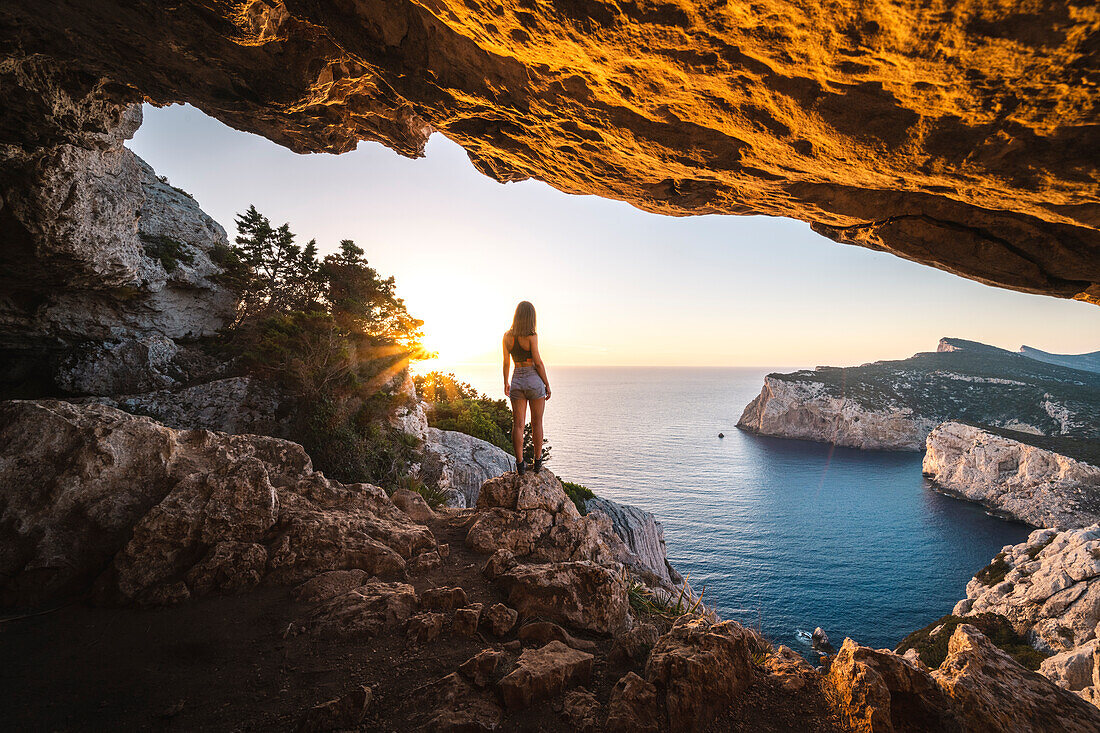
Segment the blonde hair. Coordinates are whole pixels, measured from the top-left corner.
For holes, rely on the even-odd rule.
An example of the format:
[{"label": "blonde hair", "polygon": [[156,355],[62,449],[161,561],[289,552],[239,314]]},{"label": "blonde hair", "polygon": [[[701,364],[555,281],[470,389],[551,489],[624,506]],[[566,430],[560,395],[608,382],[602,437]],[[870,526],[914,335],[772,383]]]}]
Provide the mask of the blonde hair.
[{"label": "blonde hair", "polygon": [[528,336],[536,334],[536,313],[533,304],[527,301],[521,301],[516,308],[512,324],[509,332],[513,337],[518,336]]}]

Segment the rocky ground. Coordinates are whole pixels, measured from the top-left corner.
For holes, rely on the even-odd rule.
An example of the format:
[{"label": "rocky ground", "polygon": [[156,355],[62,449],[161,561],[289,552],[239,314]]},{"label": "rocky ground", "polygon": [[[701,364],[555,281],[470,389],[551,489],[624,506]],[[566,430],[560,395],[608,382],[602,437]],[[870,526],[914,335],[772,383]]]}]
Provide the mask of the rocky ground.
[{"label": "rocky ground", "polygon": [[162,728],[224,730],[543,730],[551,726],[580,730],[977,730],[1011,723],[1021,730],[1095,730],[1100,711],[1012,660],[969,625],[956,628],[944,663],[931,673],[917,662],[848,641],[818,670],[785,647],[774,649],[756,633],[699,608],[677,610],[669,587],[645,572],[603,512],[579,513],[553,474],[501,475],[483,483],[474,508],[431,510],[416,493],[397,491],[392,498],[370,485],[342,485],[314,472],[300,446],[276,439],[172,428],[104,406],[43,401],[1,403],[0,483],[21,489],[0,496],[4,597],[21,608],[0,621],[0,688],[11,696],[1,708],[6,729]]}]

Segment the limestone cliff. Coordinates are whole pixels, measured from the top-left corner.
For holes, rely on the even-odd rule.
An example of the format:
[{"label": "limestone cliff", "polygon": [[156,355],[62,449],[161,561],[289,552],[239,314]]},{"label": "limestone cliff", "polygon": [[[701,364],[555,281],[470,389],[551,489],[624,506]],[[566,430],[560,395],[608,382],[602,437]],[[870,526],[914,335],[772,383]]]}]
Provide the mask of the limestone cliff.
[{"label": "limestone cliff", "polygon": [[928,435],[922,471],[941,488],[1038,527],[1081,528],[1100,521],[1100,467],[1028,443],[1026,433],[996,432],[956,422],[947,422],[937,427]]},{"label": "limestone cliff", "polygon": [[942,339],[936,352],[923,352],[905,360],[876,362],[855,367],[827,367],[766,376],[761,393],[746,407],[737,425],[751,432],[781,437],[806,439],[865,449],[922,450],[930,430],[944,421],[960,420],[1051,436],[1067,436],[1088,440],[1100,440],[1100,375],[1035,360],[1001,349],[961,339]]},{"label": "limestone cliff", "polygon": [[[764,214],[800,218],[836,241],[874,248],[985,282],[1030,292],[1100,301],[1097,220],[1098,145],[1094,99],[1096,7],[1085,0],[1060,0],[1015,9],[989,1],[942,7],[914,0],[882,5],[771,0],[759,3],[615,2],[524,3],[282,0],[182,1],[68,0],[46,4],[8,2],[0,5],[0,34],[7,65],[39,63],[70,99],[96,91],[100,100],[190,103],[234,127],[262,134],[297,151],[347,152],[361,140],[379,141],[406,155],[419,156],[433,129],[460,143],[480,170],[502,182],[538,178],[566,192],[600,195],[666,214]],[[52,131],[81,129],[82,118],[66,118],[64,107],[6,91],[4,135],[38,145]]]},{"label": "limestone cliff", "polygon": [[825,386],[819,382],[782,379],[770,374],[765,379],[761,393],[745,409],[737,426],[762,435],[826,442],[842,446],[866,449],[901,450],[921,450],[926,433],[936,424],[934,419],[914,414],[911,408],[896,405],[875,409],[859,400],[829,393]]},{"label": "limestone cliff", "polygon": [[625,505],[599,497],[594,497],[586,501],[585,507],[588,512],[600,511],[610,518],[615,533],[620,537],[635,556],[639,566],[656,577],[661,583],[675,588],[683,582],[683,578],[668,561],[663,526],[652,513],[630,505]]}]

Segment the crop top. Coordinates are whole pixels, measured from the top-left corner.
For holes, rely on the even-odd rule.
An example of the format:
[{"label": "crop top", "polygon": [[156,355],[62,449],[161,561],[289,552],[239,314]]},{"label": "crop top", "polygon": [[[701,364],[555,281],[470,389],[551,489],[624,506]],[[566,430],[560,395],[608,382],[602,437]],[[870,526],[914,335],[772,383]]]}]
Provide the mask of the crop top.
[{"label": "crop top", "polygon": [[513,345],[510,350],[511,355],[513,360],[518,363],[532,359],[532,351],[528,348],[526,349],[520,345],[518,338],[513,335]]}]

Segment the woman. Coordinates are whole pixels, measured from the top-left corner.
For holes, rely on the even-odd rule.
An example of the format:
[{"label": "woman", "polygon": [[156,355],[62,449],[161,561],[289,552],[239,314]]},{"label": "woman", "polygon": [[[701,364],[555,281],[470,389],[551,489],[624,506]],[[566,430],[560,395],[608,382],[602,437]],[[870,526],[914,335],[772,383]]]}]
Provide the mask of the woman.
[{"label": "woman", "polygon": [[[536,329],[536,315],[534,307],[530,302],[521,301],[516,308],[511,329],[503,335],[503,373],[505,394],[511,399],[513,414],[512,438],[515,455],[517,459],[517,473],[522,476],[526,469],[523,452],[524,426],[526,422],[526,409],[530,402],[533,444],[535,452],[533,469],[537,474],[542,468],[543,416],[546,400],[550,398],[551,392],[543,362],[539,353]],[[515,363],[515,369],[509,382],[509,360]]]}]

